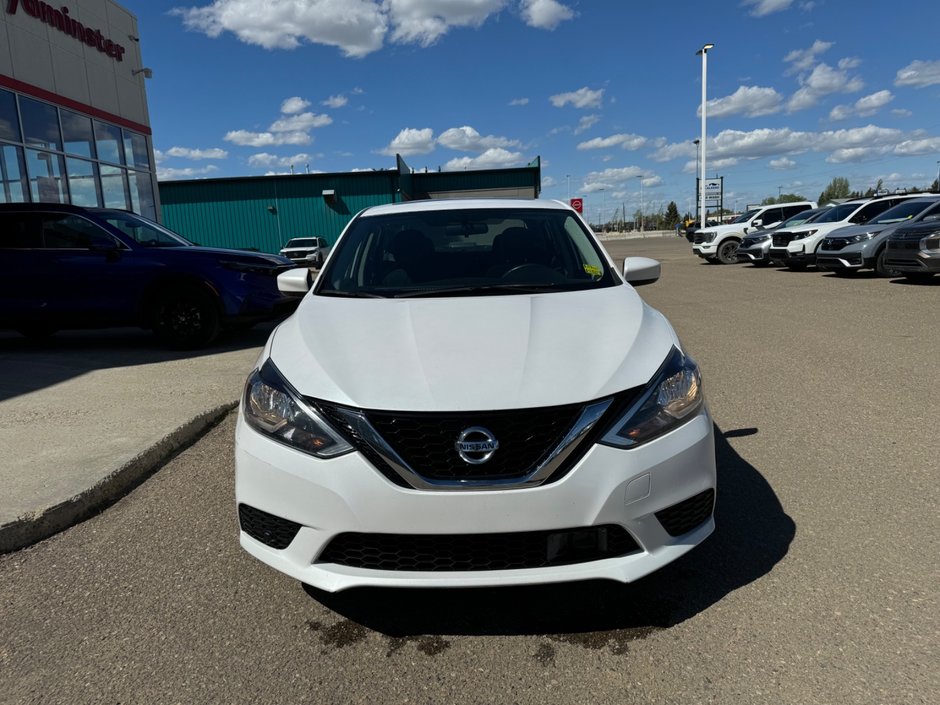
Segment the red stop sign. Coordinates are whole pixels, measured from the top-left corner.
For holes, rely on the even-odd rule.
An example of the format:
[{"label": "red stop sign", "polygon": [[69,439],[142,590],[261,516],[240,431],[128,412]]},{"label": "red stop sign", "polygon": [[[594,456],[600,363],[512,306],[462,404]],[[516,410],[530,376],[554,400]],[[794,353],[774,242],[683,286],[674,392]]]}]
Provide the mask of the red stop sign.
[{"label": "red stop sign", "polygon": [[583,213],[583,200],[580,198],[571,198],[570,201],[570,206],[579,213]]}]

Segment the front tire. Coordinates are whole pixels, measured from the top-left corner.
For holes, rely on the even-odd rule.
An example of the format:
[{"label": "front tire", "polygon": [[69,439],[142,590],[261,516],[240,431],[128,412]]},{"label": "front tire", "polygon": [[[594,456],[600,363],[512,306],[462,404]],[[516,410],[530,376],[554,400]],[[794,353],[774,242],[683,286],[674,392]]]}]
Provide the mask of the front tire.
[{"label": "front tire", "polygon": [[895,278],[903,274],[899,271],[888,267],[885,262],[886,250],[884,248],[877,254],[875,265],[875,271],[879,277],[890,278]]},{"label": "front tire", "polygon": [[733,264],[737,263],[737,251],[741,242],[734,240],[727,240],[718,248],[717,255],[717,259],[723,264]]},{"label": "front tire", "polygon": [[195,286],[183,286],[178,289],[165,292],[158,298],[154,311],[153,329],[155,334],[168,348],[184,350],[204,347],[214,340],[221,330],[220,314],[214,297],[207,291]]}]

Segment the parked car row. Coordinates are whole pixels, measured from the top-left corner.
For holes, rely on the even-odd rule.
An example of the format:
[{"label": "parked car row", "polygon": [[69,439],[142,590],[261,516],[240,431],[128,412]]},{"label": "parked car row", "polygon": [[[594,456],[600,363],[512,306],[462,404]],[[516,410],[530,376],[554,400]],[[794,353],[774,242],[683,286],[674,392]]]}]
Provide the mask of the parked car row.
[{"label": "parked car row", "polygon": [[862,198],[816,208],[812,202],[784,205],[803,209],[782,222],[772,222],[777,213],[769,214],[770,206],[745,213],[732,224],[699,230],[696,234],[692,252],[708,261],[725,264],[735,262],[751,263],[756,266],[781,265],[793,270],[800,270],[814,264],[818,269],[848,275],[863,269],[872,269],[882,276],[903,276],[914,281],[927,281],[940,269],[940,194],[906,194],[872,198]]}]

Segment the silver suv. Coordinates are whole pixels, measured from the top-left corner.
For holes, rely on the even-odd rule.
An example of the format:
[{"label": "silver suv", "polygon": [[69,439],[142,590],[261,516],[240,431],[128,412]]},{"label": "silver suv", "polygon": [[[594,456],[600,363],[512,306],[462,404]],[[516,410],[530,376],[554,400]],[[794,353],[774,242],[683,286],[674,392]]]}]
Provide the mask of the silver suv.
[{"label": "silver suv", "polygon": [[931,195],[920,198],[913,198],[896,205],[865,224],[840,228],[823,239],[817,251],[816,263],[818,269],[832,271],[839,275],[849,275],[861,269],[873,269],[881,276],[897,276],[897,272],[885,265],[886,244],[890,236],[899,226],[921,221],[926,217],[940,215],[940,195]]}]

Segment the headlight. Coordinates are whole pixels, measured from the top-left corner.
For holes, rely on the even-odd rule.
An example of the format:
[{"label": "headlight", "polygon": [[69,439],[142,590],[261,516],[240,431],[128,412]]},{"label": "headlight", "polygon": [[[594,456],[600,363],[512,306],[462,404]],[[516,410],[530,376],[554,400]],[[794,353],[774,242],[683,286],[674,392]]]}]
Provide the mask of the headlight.
[{"label": "headlight", "polygon": [[349,443],[336,433],[322,417],[302,400],[301,396],[286,382],[269,359],[260,370],[255,370],[247,380],[243,402],[243,410],[247,423],[257,431],[275,440],[309,454],[323,458],[334,457],[354,450]]},{"label": "headlight", "polygon": [[701,373],[694,361],[680,352],[677,348],[673,348],[667,359],[638,401],[612,426],[610,431],[602,438],[601,443],[624,448],[634,447],[664,434],[694,417],[704,404]]},{"label": "headlight", "polygon": [[867,232],[867,233],[858,234],[849,238],[848,241],[850,243],[856,243],[866,241],[872,239],[876,233]]},{"label": "headlight", "polygon": [[940,235],[935,234],[927,238],[922,239],[920,242],[920,248],[925,249],[940,250]]},{"label": "headlight", "polygon": [[704,235],[703,241],[706,243],[709,243],[715,240],[716,234],[714,233],[709,233]]},{"label": "headlight", "polygon": [[754,241],[758,243],[760,242],[764,242],[768,241],[772,239],[772,235],[770,234],[766,234],[754,238]]},{"label": "headlight", "polygon": [[795,235],[795,239],[804,239],[810,237],[818,232],[818,228],[813,230],[807,231],[802,233],[798,233]]}]

